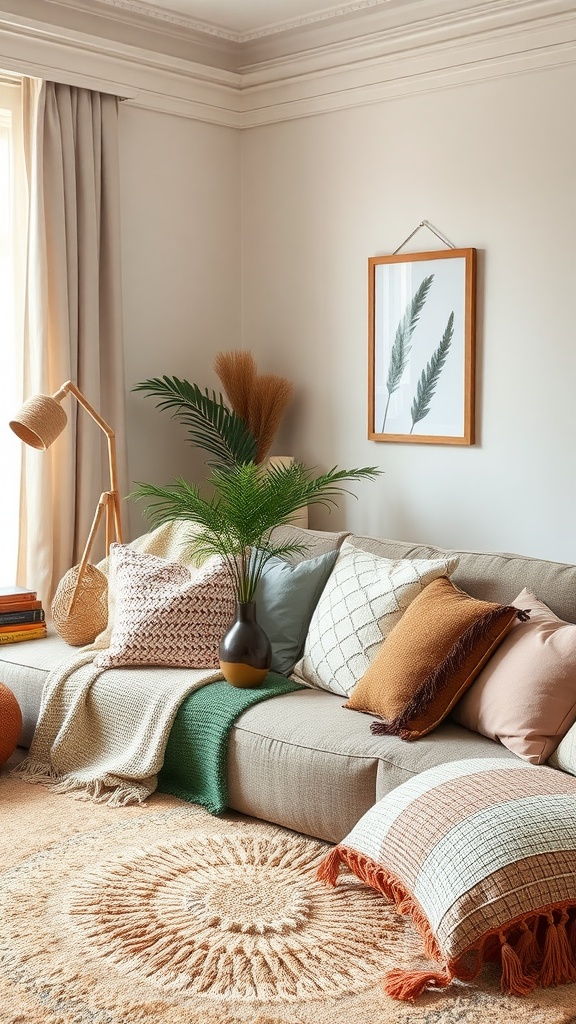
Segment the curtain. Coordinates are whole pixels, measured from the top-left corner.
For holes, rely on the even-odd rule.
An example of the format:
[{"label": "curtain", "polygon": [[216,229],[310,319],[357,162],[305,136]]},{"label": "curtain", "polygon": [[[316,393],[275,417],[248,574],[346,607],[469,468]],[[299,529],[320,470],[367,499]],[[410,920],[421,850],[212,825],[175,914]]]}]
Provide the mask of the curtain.
[{"label": "curtain", "polygon": [[[126,493],[125,397],[122,330],[118,132],[118,98],[56,83],[26,80],[24,94],[26,154],[30,193],[24,368],[24,394],[53,393],[67,380],[74,381],[87,399],[116,432],[121,495]],[[66,397],[63,402],[69,424],[50,449],[40,453],[23,445],[23,463],[18,578],[20,584],[35,587],[46,606],[67,569],[80,560],[101,491],[110,487],[105,435],[72,397]],[[91,561],[103,552],[102,541]]]},{"label": "curtain", "polygon": [[0,504],[0,580],[7,585],[15,582],[18,550],[21,443],[8,428],[8,421],[22,403],[22,342],[24,326],[24,308],[26,273],[26,252],[28,201],[27,183],[22,136],[22,82],[2,75],[0,79],[0,350],[2,354],[2,369],[0,375],[0,416],[2,439],[0,445],[0,471],[2,483],[2,500]]}]

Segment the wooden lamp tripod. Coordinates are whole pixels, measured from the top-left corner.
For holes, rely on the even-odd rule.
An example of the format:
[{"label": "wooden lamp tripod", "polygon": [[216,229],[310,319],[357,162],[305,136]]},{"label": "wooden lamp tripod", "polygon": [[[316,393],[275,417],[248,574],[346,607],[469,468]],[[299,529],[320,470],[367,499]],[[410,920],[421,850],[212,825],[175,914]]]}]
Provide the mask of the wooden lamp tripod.
[{"label": "wooden lamp tripod", "polygon": [[[98,615],[94,616],[95,602],[102,604],[106,581],[102,574],[88,563],[90,550],[104,511],[106,515],[106,552],[107,556],[113,539],[122,544],[120,500],[118,488],[115,433],[106,421],[102,418],[72,381],[66,381],[53,396],[41,394],[29,398],[10,422],[10,427],[23,442],[38,450],[45,451],[56,439],[67,425],[67,416],[60,403],[67,394],[71,393],[107,436],[110,479],[110,489],[101,494],[85,548],[80,563],[68,572],[59,585],[52,608],[55,625],[58,631],[68,642],[79,645],[90,642],[102,629],[103,610],[99,608]],[[81,596],[82,611],[78,613],[78,622],[71,618]],[[63,588],[67,599],[58,602],[58,593]],[[96,582],[100,585],[91,591],[91,584]],[[91,626],[87,621],[91,616],[95,620]],[[101,581],[96,580],[99,575],[104,581],[104,592]],[[80,635],[83,639],[69,639]],[[91,633],[89,639],[84,638]]]}]

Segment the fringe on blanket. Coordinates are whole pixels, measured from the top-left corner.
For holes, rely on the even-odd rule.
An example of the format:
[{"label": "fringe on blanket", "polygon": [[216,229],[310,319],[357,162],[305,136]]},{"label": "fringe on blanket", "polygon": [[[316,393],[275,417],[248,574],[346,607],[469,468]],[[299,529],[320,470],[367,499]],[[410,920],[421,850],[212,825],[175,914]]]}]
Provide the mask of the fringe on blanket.
[{"label": "fringe on blanket", "polygon": [[13,768],[11,769],[10,774],[32,784],[51,784],[58,780],[58,775],[49,765],[39,761],[28,755]]},{"label": "fringe on blanket", "polygon": [[97,779],[89,780],[78,778],[73,775],[65,776],[58,775],[50,766],[28,756],[12,769],[11,774],[30,784],[43,784],[57,794],[72,794],[75,799],[100,803],[116,808],[134,804],[143,804],[157,787],[157,777],[155,776],[141,782],[114,777],[107,780]]}]

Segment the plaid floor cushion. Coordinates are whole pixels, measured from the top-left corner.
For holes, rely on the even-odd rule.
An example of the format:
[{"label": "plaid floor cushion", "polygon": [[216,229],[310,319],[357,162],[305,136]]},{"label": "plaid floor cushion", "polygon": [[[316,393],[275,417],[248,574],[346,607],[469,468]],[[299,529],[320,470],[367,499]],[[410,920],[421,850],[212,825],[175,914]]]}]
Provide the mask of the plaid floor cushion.
[{"label": "plaid floor cushion", "polygon": [[424,951],[440,967],[427,970],[392,969],[384,978],[384,988],[393,998],[413,1000],[430,986],[444,989],[455,977],[468,982],[477,977],[486,960],[501,964],[501,987],[506,994],[526,995],[537,985],[548,986],[576,981],[576,779],[557,770],[499,758],[460,760],[425,771],[389,793],[363,816],[346,838],[323,859],[318,876],[329,884],[335,884],[342,864],[395,903],[399,912],[411,915],[424,940]]}]

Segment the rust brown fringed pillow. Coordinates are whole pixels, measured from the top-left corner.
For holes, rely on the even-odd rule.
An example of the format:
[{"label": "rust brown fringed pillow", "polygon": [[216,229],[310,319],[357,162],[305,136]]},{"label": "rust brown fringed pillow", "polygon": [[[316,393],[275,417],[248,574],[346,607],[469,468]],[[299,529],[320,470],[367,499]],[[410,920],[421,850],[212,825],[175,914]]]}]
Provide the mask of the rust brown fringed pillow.
[{"label": "rust brown fringed pillow", "polygon": [[433,730],[446,716],[511,628],[516,618],[525,618],[527,614],[512,607],[474,599],[459,589],[445,576],[431,583],[415,598],[379,649],[374,659],[351,693],[345,707],[380,716],[384,721],[372,723],[373,734],[397,735],[406,740],[413,740]]}]

